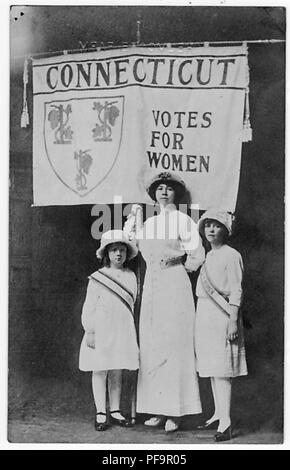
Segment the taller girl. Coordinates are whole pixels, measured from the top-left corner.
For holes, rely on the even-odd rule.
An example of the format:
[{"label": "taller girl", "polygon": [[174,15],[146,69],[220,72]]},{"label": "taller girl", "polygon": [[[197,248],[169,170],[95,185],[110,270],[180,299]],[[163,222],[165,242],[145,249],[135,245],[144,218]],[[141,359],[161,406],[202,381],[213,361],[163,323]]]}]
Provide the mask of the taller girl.
[{"label": "taller girl", "polygon": [[208,429],[216,425],[217,431],[214,438],[217,442],[231,439],[231,420],[230,416],[232,377],[247,375],[242,320],[240,310],[242,295],[243,262],[240,253],[225,243],[232,232],[232,217],[229,213],[216,210],[208,210],[201,218],[198,225],[200,233],[210,245],[211,249],[208,253],[198,279],[196,291],[198,298],[196,320],[195,342],[197,359],[197,369],[201,377],[210,377],[215,407],[215,413],[209,420],[199,427],[199,429]]}]

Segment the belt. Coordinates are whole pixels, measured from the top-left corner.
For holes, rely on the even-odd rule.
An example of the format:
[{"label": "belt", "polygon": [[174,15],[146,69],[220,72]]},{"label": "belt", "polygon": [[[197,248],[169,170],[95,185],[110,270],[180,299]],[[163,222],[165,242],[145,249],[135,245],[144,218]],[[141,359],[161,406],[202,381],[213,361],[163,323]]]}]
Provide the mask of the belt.
[{"label": "belt", "polygon": [[184,256],[180,256],[180,257],[169,258],[165,259],[161,259],[160,262],[160,267],[161,269],[165,269],[176,265],[182,264],[184,260]]}]

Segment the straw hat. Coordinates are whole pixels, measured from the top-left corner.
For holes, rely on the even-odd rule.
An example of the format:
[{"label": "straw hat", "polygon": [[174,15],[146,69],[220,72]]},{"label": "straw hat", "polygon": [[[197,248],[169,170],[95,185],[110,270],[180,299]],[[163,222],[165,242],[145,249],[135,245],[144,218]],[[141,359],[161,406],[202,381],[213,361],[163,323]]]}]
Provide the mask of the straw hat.
[{"label": "straw hat", "polygon": [[184,194],[186,189],[184,181],[176,175],[168,172],[162,172],[157,175],[147,184],[146,189],[146,190],[151,198],[155,201],[156,201],[156,195],[155,197],[156,190],[160,183],[161,184],[167,184],[173,187],[175,191],[177,191],[179,198],[181,198]]},{"label": "straw hat", "polygon": [[231,213],[217,209],[209,209],[202,215],[198,222],[198,228],[200,233],[204,233],[204,227],[206,220],[210,219],[211,220],[215,220],[222,224],[227,230],[230,236],[232,233],[232,225],[234,218],[234,217]]},{"label": "straw hat", "polygon": [[115,243],[122,243],[126,245],[128,249],[128,253],[127,256],[128,260],[129,260],[133,258],[137,255],[138,251],[136,244],[132,241],[129,241],[122,230],[111,230],[102,234],[101,240],[101,244],[99,248],[96,253],[97,257],[100,259],[102,259],[104,255],[105,248],[109,245]]}]

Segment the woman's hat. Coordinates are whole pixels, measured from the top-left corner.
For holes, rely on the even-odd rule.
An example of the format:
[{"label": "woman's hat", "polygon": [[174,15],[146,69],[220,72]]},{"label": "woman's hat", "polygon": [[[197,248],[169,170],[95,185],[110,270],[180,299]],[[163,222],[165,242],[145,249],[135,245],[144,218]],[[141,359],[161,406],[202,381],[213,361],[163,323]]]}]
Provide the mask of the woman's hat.
[{"label": "woman's hat", "polygon": [[232,233],[232,225],[234,220],[234,216],[231,213],[217,209],[209,209],[202,215],[198,222],[198,226],[199,232],[203,234],[204,232],[204,227],[206,220],[215,220],[222,224],[227,230],[230,236]]},{"label": "woman's hat", "polygon": [[133,241],[129,241],[128,239],[122,230],[111,230],[102,234],[100,247],[97,251],[96,254],[99,259],[102,259],[104,255],[105,249],[108,245],[115,243],[122,243],[126,245],[128,250],[127,253],[127,259],[129,260],[135,257],[138,253],[138,249],[136,245]]},{"label": "woman's hat", "polygon": [[157,187],[161,184],[166,184],[172,186],[178,193],[179,198],[181,198],[184,194],[186,189],[184,181],[176,175],[168,172],[162,172],[157,175],[147,184],[146,189],[146,190],[151,198],[155,201],[156,201],[156,195],[155,195]]}]

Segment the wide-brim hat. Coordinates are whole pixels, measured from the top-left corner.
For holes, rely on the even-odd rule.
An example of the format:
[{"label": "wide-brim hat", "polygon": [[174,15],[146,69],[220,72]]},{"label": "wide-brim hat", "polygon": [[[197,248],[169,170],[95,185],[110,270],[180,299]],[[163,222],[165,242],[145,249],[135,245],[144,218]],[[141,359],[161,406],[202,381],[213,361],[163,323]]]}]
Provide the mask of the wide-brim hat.
[{"label": "wide-brim hat", "polygon": [[127,259],[129,260],[135,257],[138,253],[138,249],[134,241],[130,241],[126,236],[122,230],[111,230],[102,234],[101,240],[101,244],[99,248],[96,253],[97,257],[100,259],[102,259],[104,255],[106,247],[111,244],[116,243],[122,243],[126,245],[128,250],[127,253]]},{"label": "wide-brim hat", "polygon": [[155,195],[157,187],[161,184],[167,184],[173,187],[174,190],[178,192],[178,197],[180,198],[184,195],[186,188],[184,181],[175,174],[174,174],[167,172],[162,172],[152,178],[146,186],[146,190],[151,198],[155,201],[156,201],[156,197]]},{"label": "wide-brim hat", "polygon": [[200,234],[204,234],[204,228],[206,220],[215,220],[222,224],[227,230],[229,235],[233,234],[232,233],[232,225],[234,220],[234,216],[231,213],[217,209],[209,209],[202,215],[198,222],[198,229]]}]

